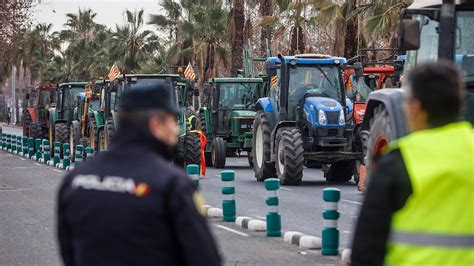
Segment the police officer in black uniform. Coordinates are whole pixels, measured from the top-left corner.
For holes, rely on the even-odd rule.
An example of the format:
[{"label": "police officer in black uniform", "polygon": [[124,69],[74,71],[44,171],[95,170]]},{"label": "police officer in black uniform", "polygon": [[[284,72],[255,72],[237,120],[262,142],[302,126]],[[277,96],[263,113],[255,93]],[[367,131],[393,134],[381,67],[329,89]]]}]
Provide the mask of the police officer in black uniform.
[{"label": "police officer in black uniform", "polygon": [[176,116],[180,112],[172,103],[172,85],[163,85],[158,87],[138,88],[125,92],[121,98],[118,129],[109,151],[100,154],[89,160],[66,176],[59,190],[57,212],[57,229],[61,255],[65,265],[221,265],[221,259],[206,220],[199,212],[200,197],[191,181],[183,171],[171,165],[179,131]]}]

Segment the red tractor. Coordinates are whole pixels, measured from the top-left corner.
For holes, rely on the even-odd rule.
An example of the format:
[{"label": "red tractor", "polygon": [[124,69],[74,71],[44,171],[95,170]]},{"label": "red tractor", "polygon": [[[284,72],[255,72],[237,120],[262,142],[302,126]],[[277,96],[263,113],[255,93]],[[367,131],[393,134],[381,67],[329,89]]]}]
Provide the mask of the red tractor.
[{"label": "red tractor", "polygon": [[48,138],[48,109],[52,103],[56,101],[57,84],[38,84],[32,91],[26,95],[26,100],[27,106],[23,112],[23,135],[34,138]]}]

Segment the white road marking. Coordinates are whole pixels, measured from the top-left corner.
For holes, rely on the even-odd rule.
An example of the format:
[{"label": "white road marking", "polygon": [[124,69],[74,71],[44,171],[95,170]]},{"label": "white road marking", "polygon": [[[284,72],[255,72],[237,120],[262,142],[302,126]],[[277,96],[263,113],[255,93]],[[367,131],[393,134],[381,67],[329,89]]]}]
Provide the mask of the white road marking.
[{"label": "white road marking", "polygon": [[266,217],[261,216],[257,215],[253,216],[258,219],[266,220]]},{"label": "white road marking", "polygon": [[233,229],[222,225],[215,224],[215,226],[227,231],[234,233],[238,235],[248,237],[249,235],[247,234]]},{"label": "white road marking", "polygon": [[53,171],[59,172],[62,173],[62,171],[57,169],[53,169]]},{"label": "white road marking", "polygon": [[280,187],[280,189],[287,190],[288,191],[292,191],[293,189],[288,188],[284,187]]},{"label": "white road marking", "polygon": [[27,159],[23,158],[18,158],[21,160],[25,161]]},{"label": "white road marking", "polygon": [[34,163],[35,165],[40,166],[42,165],[38,163]]},{"label": "white road marking", "polygon": [[359,205],[363,205],[361,204],[363,203],[354,201],[349,200],[345,200],[344,199],[340,200],[342,201],[355,204]]},{"label": "white road marking", "polygon": [[238,161],[238,163],[243,164],[248,164],[248,162],[246,161]]},{"label": "white road marking", "polygon": [[221,177],[220,174],[215,174],[214,177]]}]

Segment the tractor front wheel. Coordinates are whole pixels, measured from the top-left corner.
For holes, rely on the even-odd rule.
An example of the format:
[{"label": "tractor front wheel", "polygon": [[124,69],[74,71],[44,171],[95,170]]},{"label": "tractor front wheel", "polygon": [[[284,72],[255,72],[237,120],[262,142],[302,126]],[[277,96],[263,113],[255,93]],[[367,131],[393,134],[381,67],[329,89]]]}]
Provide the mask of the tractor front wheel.
[{"label": "tractor front wheel", "polygon": [[110,144],[113,139],[115,135],[115,127],[112,119],[107,119],[104,132],[105,136],[105,145],[106,149],[108,149]]},{"label": "tractor front wheel", "polygon": [[42,129],[41,124],[39,121],[32,121],[29,127],[29,137],[33,138],[34,139],[41,138],[43,137],[42,133]]},{"label": "tractor front wheel", "polygon": [[[69,134],[67,125],[64,123],[58,123],[54,125],[55,130],[54,133],[54,141],[58,141],[62,144],[64,143],[68,143],[69,138]],[[72,151],[72,146],[71,149]]]},{"label": "tractor front wheel", "polygon": [[30,134],[30,126],[32,122],[32,119],[28,111],[24,111],[23,116],[23,136],[31,137]]},{"label": "tractor front wheel", "polygon": [[[77,145],[81,144],[80,141],[81,138],[80,129],[78,126],[78,124],[73,122],[73,124],[71,124],[70,129],[69,139],[70,147],[71,154],[75,154],[75,150],[76,146]],[[71,161],[74,161],[74,156],[71,156]]]},{"label": "tractor front wheel", "polygon": [[287,185],[300,185],[302,181],[303,173],[304,156],[303,141],[299,129],[295,128],[280,128],[276,138],[277,156],[276,164],[277,176],[282,184]]},{"label": "tractor front wheel", "polygon": [[98,131],[98,152],[107,150],[106,143],[106,138],[105,133],[103,128],[99,130]]},{"label": "tractor front wheel", "polygon": [[185,144],[185,165],[194,164],[199,166],[201,162],[201,141],[199,135],[196,133],[190,132],[186,134],[185,139],[184,146]]},{"label": "tractor front wheel", "polygon": [[225,167],[226,159],[226,152],[225,143],[223,139],[219,137],[216,137],[213,142],[212,147],[211,155],[212,157],[212,163],[215,168],[220,169],[224,168]]},{"label": "tractor front wheel", "polygon": [[262,181],[275,175],[275,168],[264,162],[270,161],[271,157],[271,134],[270,123],[264,111],[263,110],[259,110],[256,115],[253,126],[252,149],[252,158],[254,171],[257,181]]}]

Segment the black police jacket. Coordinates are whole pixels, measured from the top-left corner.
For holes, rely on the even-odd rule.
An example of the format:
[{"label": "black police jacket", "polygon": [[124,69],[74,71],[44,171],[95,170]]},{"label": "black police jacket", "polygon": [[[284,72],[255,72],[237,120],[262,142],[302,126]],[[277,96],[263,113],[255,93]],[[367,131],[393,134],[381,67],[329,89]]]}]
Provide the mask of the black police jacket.
[{"label": "black police jacket", "polygon": [[191,181],[183,171],[171,165],[167,159],[166,146],[149,137],[140,136],[139,131],[131,134],[123,130],[117,141],[108,152],[99,155],[80,166],[66,176],[59,190],[57,212],[57,226],[61,255],[66,265],[221,265],[221,260],[206,220],[197,210],[193,198],[195,190]]}]

